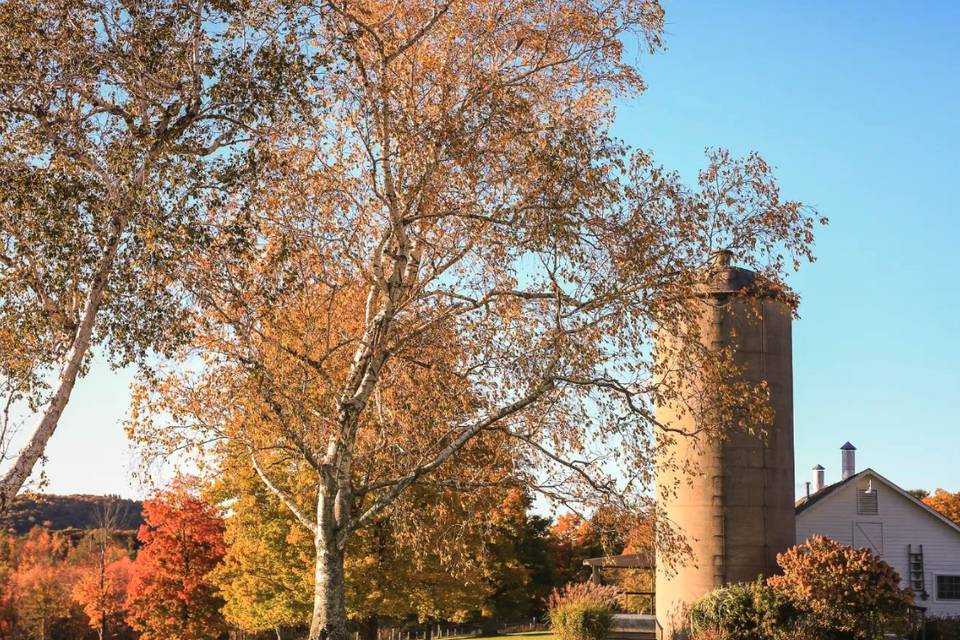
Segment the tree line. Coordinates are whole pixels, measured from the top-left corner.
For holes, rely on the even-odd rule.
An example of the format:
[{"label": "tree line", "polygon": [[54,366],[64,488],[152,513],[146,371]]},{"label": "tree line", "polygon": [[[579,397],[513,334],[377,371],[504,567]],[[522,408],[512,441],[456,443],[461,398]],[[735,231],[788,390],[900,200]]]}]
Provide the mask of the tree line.
[{"label": "tree line", "polygon": [[[231,630],[282,638],[307,633],[312,610],[312,543],[268,493],[226,509],[210,501],[221,499],[221,490],[180,482],[144,501],[141,527],[134,542],[115,526],[129,516],[112,510],[80,537],[37,526],[24,535],[1,534],[0,543],[0,637],[10,640],[176,638],[218,637]],[[477,527],[473,539],[461,541],[461,557],[453,562],[441,544],[430,555],[419,555],[386,523],[380,526],[346,568],[347,605],[353,633],[368,640],[377,640],[379,625],[404,626],[443,623],[496,628],[496,624],[542,618],[548,595],[559,585],[585,580],[589,574],[582,559],[612,552],[650,550],[650,527],[641,517],[625,523],[599,513],[589,520],[568,512],[553,520],[531,512],[529,497],[510,490]],[[438,524],[422,535],[438,540],[449,530]],[[626,575],[625,586],[642,576]]]}]

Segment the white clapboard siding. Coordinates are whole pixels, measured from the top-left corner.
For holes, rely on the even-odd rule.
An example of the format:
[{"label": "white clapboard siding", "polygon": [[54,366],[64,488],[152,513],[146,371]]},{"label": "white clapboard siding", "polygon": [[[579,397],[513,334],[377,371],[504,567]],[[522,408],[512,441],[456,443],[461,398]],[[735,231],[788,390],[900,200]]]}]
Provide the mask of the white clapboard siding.
[{"label": "white clapboard siding", "polygon": [[[960,616],[960,601],[937,600],[935,576],[939,574],[960,575],[960,531],[948,524],[874,471],[867,469],[831,491],[829,486],[823,490],[829,492],[820,498],[798,513],[796,518],[797,542],[802,543],[815,533],[832,538],[844,544],[873,549],[900,574],[903,587],[909,587],[908,545],[923,545],[924,577],[928,600],[922,600],[917,593],[916,605],[927,607],[927,614],[937,616]],[[859,515],[857,508],[857,490],[864,490],[872,480],[872,488],[877,492],[877,515]]]}]

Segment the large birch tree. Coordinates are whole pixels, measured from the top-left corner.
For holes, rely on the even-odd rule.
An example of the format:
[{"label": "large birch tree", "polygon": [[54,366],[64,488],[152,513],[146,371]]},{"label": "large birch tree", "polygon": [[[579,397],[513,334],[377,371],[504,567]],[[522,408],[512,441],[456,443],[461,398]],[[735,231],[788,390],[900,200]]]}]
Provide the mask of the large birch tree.
[{"label": "large birch tree", "polygon": [[[287,15],[265,13],[271,3],[259,3],[260,14],[243,3],[218,0],[7,0],[0,5],[0,380],[5,408],[0,436],[0,511],[4,510],[32,473],[57,425],[78,379],[89,366],[92,346],[102,343],[115,364],[125,364],[155,349],[164,351],[179,338],[182,296],[174,274],[185,253],[205,241],[199,213],[233,191],[249,176],[235,160],[248,160],[269,117],[285,110],[284,87],[307,60],[295,52],[296,38]],[[18,453],[13,450],[16,415],[35,414],[36,422]]]},{"label": "large birch tree", "polygon": [[[313,42],[339,52],[324,82],[309,87],[327,107],[322,118],[295,124],[272,145],[272,183],[255,205],[213,211],[211,246],[187,267],[189,287],[196,297],[196,336],[169,376],[150,381],[148,411],[134,415],[132,431],[146,443],[166,451],[228,439],[246,448],[251,468],[312,536],[316,555],[311,640],[348,638],[344,590],[344,560],[358,531],[384,518],[414,486],[439,481],[468,495],[475,482],[514,483],[583,512],[601,504],[658,518],[657,545],[683,547],[651,500],[654,437],[721,437],[725,428],[761,430],[771,419],[764,386],[742,382],[728,354],[703,347],[687,300],[697,296],[717,250],[730,251],[741,264],[758,270],[771,291],[796,302],[784,280],[788,270],[810,255],[815,218],[800,202],[782,200],[770,168],[761,158],[711,151],[694,187],[610,137],[614,102],[644,89],[626,41],[641,51],[659,48],[664,14],[655,0],[485,0],[467,3],[455,0],[341,1],[326,5]],[[703,431],[689,434],[655,421],[654,402],[683,402],[702,415]],[[459,475],[461,457],[502,450],[511,455],[492,459],[480,477]],[[282,481],[292,463],[308,467],[313,501]],[[712,389],[711,402],[685,397],[690,370]],[[654,358],[654,335],[671,337],[657,348],[677,351],[664,359]],[[665,370],[657,362],[683,363],[681,370]]]}]

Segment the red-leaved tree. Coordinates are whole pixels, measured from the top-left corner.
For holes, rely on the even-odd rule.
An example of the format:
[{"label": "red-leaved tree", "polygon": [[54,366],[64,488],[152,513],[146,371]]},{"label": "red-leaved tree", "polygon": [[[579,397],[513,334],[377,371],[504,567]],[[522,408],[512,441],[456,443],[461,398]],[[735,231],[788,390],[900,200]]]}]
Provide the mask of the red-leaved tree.
[{"label": "red-leaved tree", "polygon": [[144,502],[144,522],[137,535],[143,546],[132,566],[130,584],[126,603],[128,624],[141,633],[141,640],[192,640],[217,636],[226,628],[220,610],[224,603],[207,577],[225,555],[223,520],[213,507],[195,496],[183,483],[177,483],[170,490]]},{"label": "red-leaved tree", "polygon": [[121,553],[116,558],[102,565],[93,565],[82,568],[71,595],[74,601],[81,606],[88,619],[89,626],[96,631],[100,640],[108,636],[108,629],[112,628],[113,622],[122,618],[125,611],[125,603],[132,563],[129,557]]}]

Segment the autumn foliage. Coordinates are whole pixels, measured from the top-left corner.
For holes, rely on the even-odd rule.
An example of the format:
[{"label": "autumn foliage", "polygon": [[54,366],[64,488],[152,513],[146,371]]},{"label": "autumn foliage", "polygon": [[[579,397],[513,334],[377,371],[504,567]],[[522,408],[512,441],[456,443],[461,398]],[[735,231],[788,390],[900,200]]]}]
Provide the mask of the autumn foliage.
[{"label": "autumn foliage", "polygon": [[[224,476],[221,483],[196,496],[180,485],[147,501],[140,548],[127,543],[127,532],[101,525],[79,537],[37,527],[24,537],[0,533],[0,640],[88,639],[131,640],[135,638],[182,637],[169,630],[182,624],[176,616],[188,609],[194,615],[184,623],[189,634],[204,628],[214,635],[227,628],[244,632],[299,633],[309,624],[313,590],[311,537],[286,509],[250,473]],[[348,613],[355,629],[372,638],[379,624],[413,619],[461,623],[480,620],[528,620],[558,603],[598,599],[621,607],[619,590],[586,584],[557,590],[567,582],[559,568],[581,566],[584,557],[596,554],[596,549],[570,547],[576,531],[599,544],[601,538],[614,545],[610,552],[633,551],[637,536],[633,528],[611,529],[608,515],[600,513],[589,519],[563,513],[555,521],[531,512],[531,498],[516,488],[487,488],[483,512],[464,513],[458,501],[436,489],[417,487],[410,498],[432,504],[414,517],[390,517],[361,532],[352,546],[346,567]],[[219,515],[210,505],[229,501],[232,506],[224,525],[224,544],[219,543]],[[133,515],[121,514],[113,522],[128,523]]]},{"label": "autumn foliage", "polygon": [[[608,537],[621,513],[657,515],[651,492],[658,434],[672,430],[654,417],[654,405],[686,399],[684,375],[663,370],[699,371],[716,390],[717,403],[687,403],[715,437],[728,428],[761,429],[771,420],[764,385],[742,379],[740,368],[697,336],[694,307],[717,251],[726,251],[793,306],[787,273],[812,257],[813,230],[822,220],[802,202],[782,198],[772,169],[759,155],[710,150],[694,185],[614,137],[617,105],[646,88],[634,55],[661,50],[665,16],[659,0],[475,0],[296,2],[13,0],[0,6],[0,95],[0,244],[9,249],[0,283],[0,374],[14,382],[12,398],[23,401],[49,370],[62,372],[32,438],[0,482],[0,512],[20,488],[41,456],[94,346],[119,364],[144,363],[128,431],[146,457],[196,451],[199,472],[257,485],[259,501],[238,501],[226,571],[213,572],[227,553],[224,524],[216,510],[181,485],[146,502],[140,552],[129,568],[125,619],[148,640],[215,637],[224,627],[215,579],[259,613],[227,607],[227,615],[283,627],[311,608],[309,639],[349,640],[348,617],[458,615],[498,597],[500,610],[517,609],[516,586],[534,583],[533,572],[512,566],[511,544],[528,533],[525,513],[503,514],[507,491],[518,490],[594,515],[589,525],[571,520],[557,529],[568,578],[582,571],[578,548],[617,553],[625,541]],[[101,635],[108,617],[117,617],[125,570],[119,557],[76,582],[52,582],[42,561],[17,578],[33,597],[42,636],[54,604],[74,594]],[[683,548],[660,519],[659,552]],[[254,578],[284,578],[265,597]],[[313,593],[291,598],[282,589],[312,586]],[[288,563],[307,559],[309,580]],[[412,596],[402,589],[429,584]]]},{"label": "autumn foliage", "polygon": [[603,556],[603,550],[599,534],[590,521],[574,513],[566,513],[559,516],[550,531],[552,551],[556,564],[556,568],[563,582],[570,582],[586,580],[589,576],[589,568],[583,566],[582,562],[584,558]]},{"label": "autumn foliage", "polygon": [[33,639],[44,640],[53,637],[54,630],[59,622],[70,616],[70,590],[71,576],[64,563],[69,547],[67,539],[62,534],[35,527],[22,542],[19,552],[18,565],[11,581],[14,591],[19,626],[27,631]]},{"label": "autumn foliage", "polygon": [[939,487],[934,493],[923,498],[923,502],[955,523],[960,525],[960,491],[952,493]]},{"label": "autumn foliage", "polygon": [[90,627],[97,631],[101,639],[105,636],[105,631],[115,623],[120,623],[126,611],[125,604],[131,571],[132,560],[118,548],[109,556],[115,556],[102,565],[96,563],[80,573],[71,594],[74,601],[81,606],[87,617]]},{"label": "autumn foliage", "polygon": [[[208,211],[209,244],[179,265],[180,280],[193,301],[190,337],[165,371],[143,382],[149,397],[130,427],[140,445],[159,454],[225,440],[316,541],[311,638],[349,639],[346,570],[354,551],[395,512],[414,517],[406,502],[416,490],[458,491],[456,510],[473,511],[477,487],[510,482],[587,513],[610,502],[633,511],[655,511],[650,492],[657,430],[652,404],[676,399],[685,386],[650,362],[655,335],[675,335],[677,370],[714,372],[725,415],[738,415],[737,425],[760,429],[768,418],[761,385],[743,382],[735,366],[692,334],[692,306],[716,250],[727,250],[793,303],[786,272],[808,258],[818,217],[801,202],[781,198],[772,169],[759,155],[711,151],[695,185],[616,140],[611,131],[616,102],[645,88],[631,53],[660,49],[664,11],[656,0],[533,2],[525,0],[361,2],[331,4],[309,39],[334,59],[304,89],[324,107],[279,129],[261,145],[266,180],[254,198]],[[311,482],[290,482],[283,472],[293,467]]]},{"label": "autumn foliage", "polygon": [[729,584],[706,594],[691,604],[687,616],[687,630],[694,640],[878,640],[885,633],[906,632],[909,622],[909,605],[913,602],[912,594],[899,586],[900,578],[892,568],[868,549],[856,549],[821,536],[812,536],[809,540],[777,556],[783,574],[749,583]]},{"label": "autumn foliage", "polygon": [[144,503],[145,523],[139,532],[140,550],[129,544],[128,531],[115,529],[115,524],[129,522],[128,514],[113,510],[120,500],[105,500],[97,517],[99,527],[86,530],[53,531],[38,526],[20,538],[0,531],[0,640],[105,640],[214,638],[225,628],[219,600],[205,576],[224,554],[221,522],[215,509],[190,493],[182,483]]},{"label": "autumn foliage", "polygon": [[0,638],[5,638],[12,634],[16,621],[13,581],[15,550],[15,539],[10,535],[4,532],[0,532]]},{"label": "autumn foliage", "polygon": [[126,605],[128,610],[127,619],[131,626],[140,632],[142,640],[193,640],[197,638],[215,637],[226,628],[219,611],[224,604],[208,576],[225,554],[223,520],[214,508],[193,494],[183,484],[144,502],[144,521],[138,535],[142,547],[134,563]]},{"label": "autumn foliage", "polygon": [[872,640],[879,637],[883,631],[897,630],[907,622],[908,606],[914,601],[911,592],[900,587],[900,578],[895,570],[868,549],[856,549],[816,534],[806,542],[778,555],[778,561],[784,574],[768,579],[769,585],[792,601],[799,610],[805,613],[816,629],[830,630],[834,637],[861,640]]}]

